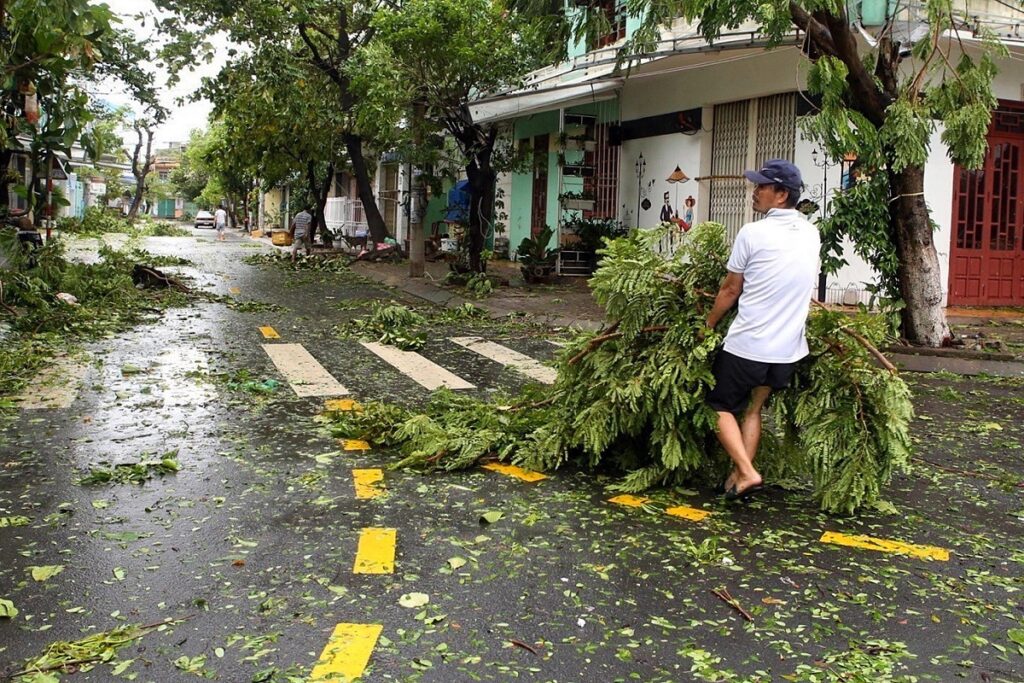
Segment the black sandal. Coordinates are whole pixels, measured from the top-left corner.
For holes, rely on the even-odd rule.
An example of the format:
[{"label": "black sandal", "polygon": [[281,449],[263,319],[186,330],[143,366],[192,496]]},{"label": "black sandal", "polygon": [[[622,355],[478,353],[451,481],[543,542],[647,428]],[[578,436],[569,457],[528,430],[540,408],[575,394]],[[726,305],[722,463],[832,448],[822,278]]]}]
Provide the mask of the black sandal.
[{"label": "black sandal", "polygon": [[731,501],[737,500],[746,501],[755,494],[762,491],[765,487],[763,483],[751,485],[741,491],[737,491],[735,484],[725,492],[724,496],[726,500]]}]

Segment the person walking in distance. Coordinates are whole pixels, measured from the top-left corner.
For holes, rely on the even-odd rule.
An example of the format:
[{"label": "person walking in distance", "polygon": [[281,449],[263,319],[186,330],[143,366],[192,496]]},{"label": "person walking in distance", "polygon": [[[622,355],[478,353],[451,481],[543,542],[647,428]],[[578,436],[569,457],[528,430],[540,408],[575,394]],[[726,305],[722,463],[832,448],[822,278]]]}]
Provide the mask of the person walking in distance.
[{"label": "person walking in distance", "polygon": [[307,256],[311,253],[311,236],[312,216],[307,206],[293,218],[290,227],[290,232],[292,239],[291,261],[295,264],[297,252],[300,246],[304,249]]},{"label": "person walking in distance", "polygon": [[218,207],[215,213],[215,225],[217,233],[217,237],[218,241],[225,241],[226,237],[225,233],[227,226],[227,213],[223,207]]},{"label": "person walking in distance", "polygon": [[800,170],[787,160],[775,159],[767,161],[759,171],[745,171],[744,176],[755,185],[752,196],[753,210],[766,215],[762,219],[744,225],[737,234],[727,266],[728,271],[705,322],[710,330],[738,303],[738,312],[712,365],[716,382],[706,401],[718,414],[717,437],[734,465],[723,487],[727,499],[745,499],[763,487],[763,478],[753,465],[761,435],[761,411],[772,391],[786,388],[795,371],[797,362],[809,353],[804,329],[819,269],[820,234],[795,207],[803,185]]}]

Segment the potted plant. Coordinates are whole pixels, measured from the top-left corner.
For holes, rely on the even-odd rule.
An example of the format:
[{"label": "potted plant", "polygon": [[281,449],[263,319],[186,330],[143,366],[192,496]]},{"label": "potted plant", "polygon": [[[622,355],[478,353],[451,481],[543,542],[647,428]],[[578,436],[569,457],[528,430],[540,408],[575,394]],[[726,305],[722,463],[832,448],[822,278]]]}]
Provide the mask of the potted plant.
[{"label": "potted plant", "polygon": [[567,210],[575,210],[594,211],[596,204],[595,199],[591,193],[585,191],[581,192],[570,192],[562,193],[559,197],[562,207]]},{"label": "potted plant", "polygon": [[550,226],[545,225],[543,230],[534,238],[530,237],[524,238],[518,247],[517,254],[523,276],[527,283],[536,284],[549,281],[555,268],[559,249],[547,247],[555,233]]},{"label": "potted plant", "polygon": [[590,253],[594,264],[596,267],[597,258],[596,254],[597,250],[603,247],[605,238],[613,238],[625,235],[628,231],[622,223],[612,218],[603,218],[599,217],[585,218],[580,217],[566,222],[565,227],[575,235],[579,244],[579,249]]}]

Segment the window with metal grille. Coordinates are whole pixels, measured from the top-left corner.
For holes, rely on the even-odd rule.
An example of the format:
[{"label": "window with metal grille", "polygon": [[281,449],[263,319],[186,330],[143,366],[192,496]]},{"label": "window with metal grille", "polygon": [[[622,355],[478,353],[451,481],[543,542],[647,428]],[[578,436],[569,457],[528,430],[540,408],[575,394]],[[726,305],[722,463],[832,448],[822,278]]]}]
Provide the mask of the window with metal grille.
[{"label": "window with metal grille", "polygon": [[724,224],[731,240],[745,220],[749,203],[745,183],[741,176],[747,165],[750,100],[716,106],[714,113],[714,129],[712,147],[712,179],[710,185],[709,219]]},{"label": "window with metal grille", "polygon": [[615,218],[618,214],[618,202],[620,146],[613,146],[609,144],[609,137],[611,124],[605,123],[596,125],[594,135],[596,142],[594,157],[595,172],[593,177],[585,179],[585,194],[591,194],[596,199],[594,211],[588,215],[605,218]]},{"label": "window with metal grille", "polygon": [[725,224],[730,241],[744,224],[754,218],[747,182],[742,176],[743,170],[760,167],[767,159],[777,158],[792,159],[795,151],[796,123],[796,93],[785,93],[761,98],[717,105],[714,112],[714,129],[712,145],[712,179],[710,185],[709,219]]},{"label": "window with metal grille", "polygon": [[591,49],[601,48],[612,44],[625,37],[626,29],[626,10],[625,3],[620,0],[599,0],[596,9],[604,14],[609,24],[609,32],[599,37]]}]

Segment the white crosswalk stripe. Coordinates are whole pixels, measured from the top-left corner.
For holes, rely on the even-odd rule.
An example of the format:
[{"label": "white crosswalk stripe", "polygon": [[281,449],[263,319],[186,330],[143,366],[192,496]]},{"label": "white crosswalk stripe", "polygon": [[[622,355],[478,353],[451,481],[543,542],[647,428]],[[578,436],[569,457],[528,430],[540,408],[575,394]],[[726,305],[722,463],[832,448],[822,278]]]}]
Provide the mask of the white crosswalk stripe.
[{"label": "white crosswalk stripe", "polygon": [[553,368],[544,365],[531,357],[499,344],[476,337],[454,337],[449,340],[483,356],[499,363],[513,368],[525,375],[538,382],[549,384],[554,383],[557,377],[557,371]]},{"label": "white crosswalk stripe", "polygon": [[415,352],[405,351],[389,346],[375,342],[360,342],[363,346],[413,380],[428,390],[433,390],[443,387],[447,387],[451,389],[472,389],[476,386],[452,373]]},{"label": "white crosswalk stripe", "polygon": [[301,344],[264,344],[262,347],[299,397],[345,396],[349,393]]}]

